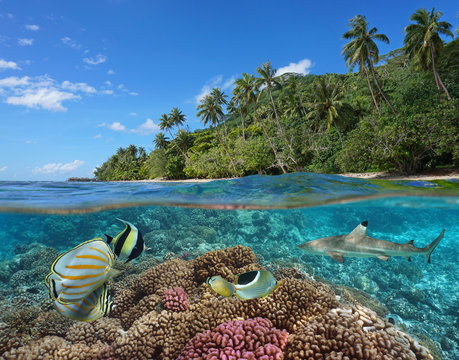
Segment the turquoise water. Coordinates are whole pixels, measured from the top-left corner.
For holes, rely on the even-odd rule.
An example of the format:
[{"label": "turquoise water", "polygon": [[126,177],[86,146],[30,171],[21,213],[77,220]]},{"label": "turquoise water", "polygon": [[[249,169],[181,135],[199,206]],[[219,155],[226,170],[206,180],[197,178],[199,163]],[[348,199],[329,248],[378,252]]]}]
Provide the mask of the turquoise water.
[{"label": "turquoise water", "polygon": [[[279,266],[292,267],[335,284],[361,290],[383,304],[385,317],[418,338],[424,336],[433,339],[445,359],[459,358],[458,346],[459,274],[459,184],[457,180],[442,182],[370,181],[331,175],[307,174],[290,174],[281,176],[253,176],[241,179],[199,183],[108,183],[0,182],[0,310],[6,308],[16,296],[26,297],[30,303],[42,301],[47,293],[42,281],[43,272],[47,272],[54,253],[65,251],[81,242],[107,233],[113,235],[122,230],[119,218],[132,222],[142,231],[146,243],[151,249],[150,255],[162,259],[172,256],[194,258],[206,252],[240,244],[250,247],[269,270]],[[433,253],[429,265],[422,256],[413,257],[411,263],[400,257],[390,259],[386,262],[373,258],[346,258],[342,265],[329,257],[308,255],[295,248],[301,243],[323,237],[349,233],[363,220],[368,220],[368,236],[403,244],[413,239],[416,247],[427,246],[445,229],[445,236]],[[41,258],[22,261],[30,250],[45,249]]]}]

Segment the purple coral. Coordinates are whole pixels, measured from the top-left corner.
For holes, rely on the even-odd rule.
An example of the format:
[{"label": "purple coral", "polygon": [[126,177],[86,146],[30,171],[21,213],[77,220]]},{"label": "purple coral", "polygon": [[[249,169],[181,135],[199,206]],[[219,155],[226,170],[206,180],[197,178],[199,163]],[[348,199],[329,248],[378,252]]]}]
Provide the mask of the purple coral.
[{"label": "purple coral", "polygon": [[215,328],[196,335],[187,343],[177,360],[203,359],[206,360],[231,360],[235,359],[258,360],[278,360],[282,359],[282,351],[286,344],[289,334],[287,331],[274,328],[271,320],[258,317],[257,318],[240,321],[226,321]]},{"label": "purple coral", "polygon": [[169,289],[165,290],[162,297],[162,303],[164,307],[169,310],[178,311],[183,311],[189,308],[189,304],[189,300],[188,302],[189,297],[186,291],[181,287],[176,287]]}]

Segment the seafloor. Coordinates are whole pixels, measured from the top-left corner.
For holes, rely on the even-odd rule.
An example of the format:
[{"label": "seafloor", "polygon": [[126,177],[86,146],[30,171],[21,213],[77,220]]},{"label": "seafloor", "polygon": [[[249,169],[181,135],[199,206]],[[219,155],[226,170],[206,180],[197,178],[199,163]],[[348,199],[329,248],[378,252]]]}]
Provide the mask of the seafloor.
[{"label": "seafloor", "polygon": [[[326,206],[307,209],[260,211],[256,210],[232,211],[166,207],[138,207],[72,216],[0,214],[2,245],[0,269],[0,359],[220,359],[206,354],[216,354],[220,350],[237,358],[258,359],[452,359],[458,358],[458,316],[457,253],[452,240],[459,236],[458,213],[432,208],[412,208],[401,199],[397,206],[366,205]],[[107,233],[115,236],[122,228],[116,217],[137,224],[151,250],[136,262],[116,265],[123,273],[109,284],[115,306],[110,316],[92,323],[83,323],[65,319],[54,310],[43,280],[57,254],[81,242]],[[448,225],[444,242],[432,254],[432,264],[426,264],[424,257],[413,258],[412,263],[400,258],[384,262],[378,259],[347,259],[342,265],[327,257],[305,255],[294,247],[302,242],[329,235],[348,233],[362,220],[369,220],[368,232],[371,236],[404,243],[413,238],[416,246],[426,246],[442,231],[425,225],[438,221]],[[266,299],[244,301],[218,296],[205,286],[207,276],[220,275],[231,281],[238,272],[262,268],[269,269],[284,284]],[[187,295],[177,295],[169,301],[164,291],[182,287]],[[398,241],[401,233],[407,240]]]}]

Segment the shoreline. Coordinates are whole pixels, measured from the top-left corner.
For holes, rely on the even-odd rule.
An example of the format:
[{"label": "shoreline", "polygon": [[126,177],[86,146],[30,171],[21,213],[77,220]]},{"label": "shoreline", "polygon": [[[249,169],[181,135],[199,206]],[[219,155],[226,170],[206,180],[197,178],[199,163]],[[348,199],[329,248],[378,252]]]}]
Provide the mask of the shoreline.
[{"label": "shoreline", "polygon": [[[449,180],[458,179],[459,181],[459,169],[447,169],[443,170],[439,170],[428,172],[422,174],[408,175],[404,175],[396,173],[380,172],[355,173],[333,174],[347,177],[375,180],[385,180],[396,181],[400,180],[415,181]],[[202,179],[180,179],[176,180],[160,179],[128,180],[113,181],[116,182],[131,182],[166,183],[205,183],[213,181],[240,179],[236,177],[232,178]]]}]

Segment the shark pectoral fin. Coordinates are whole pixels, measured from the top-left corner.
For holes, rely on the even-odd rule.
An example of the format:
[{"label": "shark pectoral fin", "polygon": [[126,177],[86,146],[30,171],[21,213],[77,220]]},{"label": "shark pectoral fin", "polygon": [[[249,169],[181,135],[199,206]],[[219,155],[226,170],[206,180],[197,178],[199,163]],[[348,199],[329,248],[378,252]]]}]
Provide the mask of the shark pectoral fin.
[{"label": "shark pectoral fin", "polygon": [[329,255],[335,260],[341,263],[344,263],[344,258],[342,253],[338,252],[328,252]]},{"label": "shark pectoral fin", "polygon": [[387,260],[391,257],[387,256],[378,256],[378,258],[384,261],[389,261]]}]

